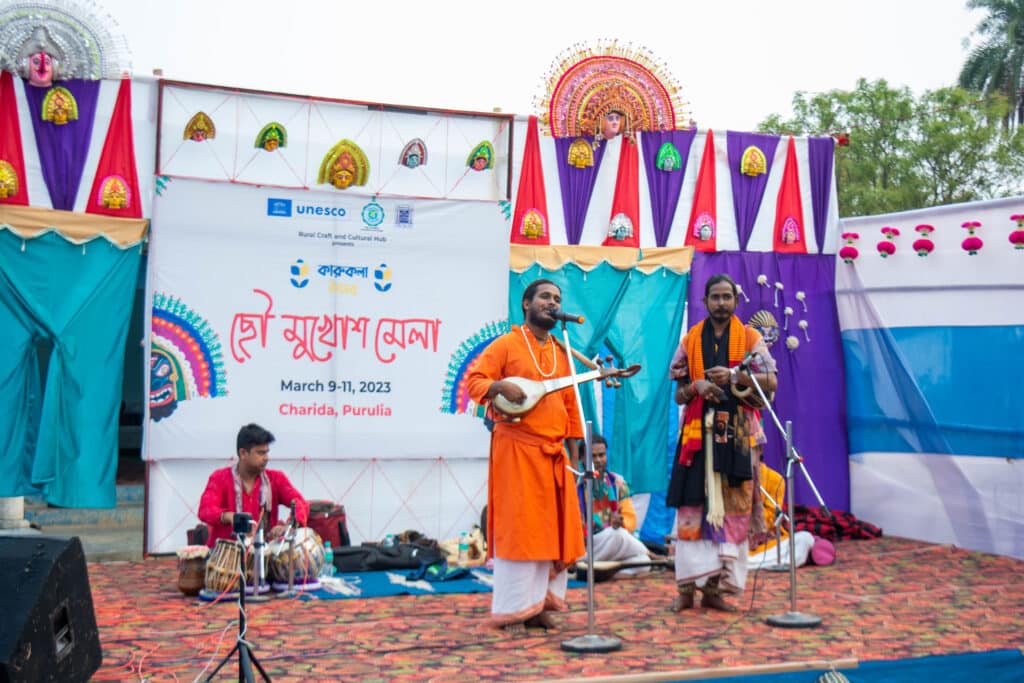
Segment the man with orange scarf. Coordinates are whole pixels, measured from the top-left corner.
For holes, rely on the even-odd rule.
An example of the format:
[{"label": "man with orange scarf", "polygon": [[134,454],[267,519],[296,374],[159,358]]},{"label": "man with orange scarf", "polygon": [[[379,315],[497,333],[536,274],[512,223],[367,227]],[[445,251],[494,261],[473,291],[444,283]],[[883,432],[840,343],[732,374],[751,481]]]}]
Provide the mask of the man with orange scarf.
[{"label": "man with orange scarf", "polygon": [[[549,612],[566,609],[567,568],[585,553],[582,526],[573,474],[566,467],[571,463],[565,449],[568,443],[574,462],[578,461],[578,441],[583,433],[574,393],[569,389],[545,394],[531,410],[516,420],[497,414],[492,435],[488,480],[487,527],[488,552],[494,559],[494,576],[490,625],[521,635],[530,625],[550,629],[556,626]],[[521,403],[527,398],[523,389],[505,378],[518,377],[539,381],[569,375],[569,357],[551,334],[561,302],[561,289],[550,280],[540,279],[528,285],[521,300],[525,321],[494,341],[483,351],[466,376],[469,397],[479,405],[490,404],[499,394],[512,403]]]},{"label": "man with orange scarf", "polygon": [[709,316],[689,329],[676,352],[669,373],[676,382],[675,401],[686,406],[666,500],[668,506],[677,508],[675,553],[676,595],[671,608],[675,613],[693,606],[696,589],[701,588],[701,607],[734,612],[722,595],[742,593],[747,571],[748,535],[763,532],[765,525],[758,483],[760,453],[765,437],[756,412],[739,402],[729,385],[752,386],[753,381],[746,372],[734,370],[745,360],[766,393],[776,388],[775,363],[757,330],[745,326],[735,314],[738,292],[736,284],[727,274],[717,274],[707,279],[703,301]]}]

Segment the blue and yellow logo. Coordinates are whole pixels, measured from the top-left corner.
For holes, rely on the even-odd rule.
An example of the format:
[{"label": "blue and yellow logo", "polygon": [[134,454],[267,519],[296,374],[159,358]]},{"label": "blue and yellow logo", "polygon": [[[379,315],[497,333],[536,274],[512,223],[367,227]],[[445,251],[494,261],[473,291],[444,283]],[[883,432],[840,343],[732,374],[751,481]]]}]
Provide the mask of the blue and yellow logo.
[{"label": "blue and yellow logo", "polygon": [[297,288],[303,288],[307,286],[309,282],[308,276],[309,270],[308,266],[303,259],[299,259],[289,267],[291,276],[290,281],[293,286]]},{"label": "blue and yellow logo", "polygon": [[374,286],[377,291],[382,292],[388,292],[392,286],[392,273],[390,268],[385,263],[381,263],[378,267],[374,269]]}]

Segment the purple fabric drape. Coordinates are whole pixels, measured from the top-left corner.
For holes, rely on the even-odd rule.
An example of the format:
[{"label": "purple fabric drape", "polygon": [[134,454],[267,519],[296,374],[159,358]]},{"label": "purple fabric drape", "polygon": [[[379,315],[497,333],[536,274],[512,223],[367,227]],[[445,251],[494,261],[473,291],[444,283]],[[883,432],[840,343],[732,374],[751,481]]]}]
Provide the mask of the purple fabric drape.
[{"label": "purple fabric drape", "polygon": [[[652,209],[652,221],[658,247],[666,247],[678,201],[690,151],[696,130],[675,130],[677,131],[653,132],[644,131],[640,134],[643,154],[643,159],[647,177]],[[679,152],[682,162],[681,168],[668,172],[658,169],[656,162],[658,153],[662,145],[667,142],[671,142]]]},{"label": "purple fabric drape", "polygon": [[809,141],[809,162],[812,204],[814,223],[814,229],[819,253],[823,253],[829,202],[832,184],[832,174],[834,154],[834,139],[830,137],[811,137]]},{"label": "purple fabric drape", "polygon": [[32,86],[25,80],[25,91],[33,126],[42,172],[54,209],[73,210],[91,138],[100,81],[93,80],[70,79],[53,83],[67,89],[77,101],[78,118],[60,126],[42,119],[42,103],[49,89]]},{"label": "purple fabric drape", "polygon": [[[568,149],[577,138],[555,138],[557,163],[568,244],[579,245],[589,204],[596,178],[607,143],[600,145],[594,152],[594,166],[579,169],[568,164]],[[583,137],[589,143],[593,142],[593,137]]]},{"label": "purple fabric drape", "polygon": [[[741,251],[746,250],[771,170],[776,149],[780,138],[773,135],[727,131],[727,152],[732,185],[734,212]],[[754,144],[764,153],[766,160],[766,173],[756,176],[748,176],[740,173],[740,163],[744,150]]]},{"label": "purple fabric drape", "polygon": [[[750,299],[748,304],[741,295],[737,314],[745,324],[757,310],[766,309],[774,315],[780,325],[780,338],[770,349],[778,365],[778,388],[773,406],[781,422],[792,419],[794,444],[811,479],[829,507],[848,511],[850,504],[849,468],[845,400],[845,374],[835,295],[835,255],[801,255],[766,252],[699,252],[694,255],[688,297],[687,324],[691,326],[707,315],[702,300],[706,279],[717,273],[726,273],[733,277]],[[764,409],[762,416],[768,440],[764,452],[764,460],[770,467],[784,473],[784,437],[776,427],[768,411]],[[797,503],[815,506],[817,501],[803,473],[796,467],[794,474]],[[799,339],[799,348],[789,351],[785,343],[788,335]],[[775,307],[774,300],[776,282],[784,283]],[[784,310],[787,305],[793,309],[786,331]],[[806,313],[796,295],[799,290],[805,293]],[[766,274],[769,287],[758,285],[757,277]],[[808,321],[807,338],[799,325],[800,320]]]}]

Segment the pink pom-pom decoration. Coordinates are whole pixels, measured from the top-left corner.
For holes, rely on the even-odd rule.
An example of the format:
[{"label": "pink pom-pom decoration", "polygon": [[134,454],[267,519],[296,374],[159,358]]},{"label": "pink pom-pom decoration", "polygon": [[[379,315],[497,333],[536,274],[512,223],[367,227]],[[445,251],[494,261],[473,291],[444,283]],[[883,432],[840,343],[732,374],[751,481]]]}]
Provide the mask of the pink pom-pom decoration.
[{"label": "pink pom-pom decoration", "polygon": [[891,226],[885,226],[881,228],[881,232],[887,239],[891,240],[900,235],[900,231],[896,228]]},{"label": "pink pom-pom decoration", "polygon": [[973,235],[976,230],[981,227],[981,223],[977,221],[969,221],[962,223],[962,227],[968,230],[969,234]]},{"label": "pink pom-pom decoration", "polygon": [[976,236],[971,235],[962,242],[962,249],[968,252],[969,255],[975,255],[983,246],[982,240]]},{"label": "pink pom-pom decoration", "polygon": [[934,250],[934,244],[930,239],[922,238],[915,241],[912,246],[919,256],[925,257]]},{"label": "pink pom-pom decoration", "polygon": [[920,224],[915,227],[915,231],[922,235],[922,237],[927,237],[930,233],[934,231],[934,227],[932,225],[924,224]]},{"label": "pink pom-pom decoration", "polygon": [[880,255],[884,258],[895,253],[896,249],[895,245],[893,242],[886,240],[882,240],[877,243],[877,249]]},{"label": "pink pom-pom decoration", "polygon": [[856,247],[848,245],[841,248],[839,252],[839,255],[846,264],[851,264],[859,257],[859,252]]},{"label": "pink pom-pom decoration", "polygon": [[1024,230],[1017,230],[1012,232],[1009,236],[1009,241],[1013,244],[1015,249],[1020,250],[1024,250]]},{"label": "pink pom-pom decoration", "polygon": [[841,237],[846,243],[851,245],[855,243],[860,237],[858,233],[852,232],[843,232]]}]

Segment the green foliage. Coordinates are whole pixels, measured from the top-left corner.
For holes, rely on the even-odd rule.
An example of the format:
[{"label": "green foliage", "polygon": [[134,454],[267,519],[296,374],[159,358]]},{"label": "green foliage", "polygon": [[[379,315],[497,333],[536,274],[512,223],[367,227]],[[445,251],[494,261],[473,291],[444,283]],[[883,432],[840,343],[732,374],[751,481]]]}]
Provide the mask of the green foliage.
[{"label": "green foliage", "polygon": [[1024,0],[968,0],[967,7],[973,10],[985,10],[986,14],[979,23],[973,33],[981,40],[973,49],[966,60],[959,76],[959,86],[986,94],[1001,94],[1014,105],[1006,111],[1004,119],[1007,125],[1024,123]]},{"label": "green foliage", "polygon": [[861,79],[854,90],[812,94],[796,93],[791,120],[773,114],[759,125],[760,131],[799,135],[826,135],[839,132],[849,133],[850,146],[837,146],[835,166],[840,214],[844,216],[870,215],[1016,194],[1024,191],[1024,134],[1000,126],[1010,108],[1003,96],[983,97],[956,87],[927,91],[917,99],[907,88],[891,88],[884,79],[871,82]]}]

